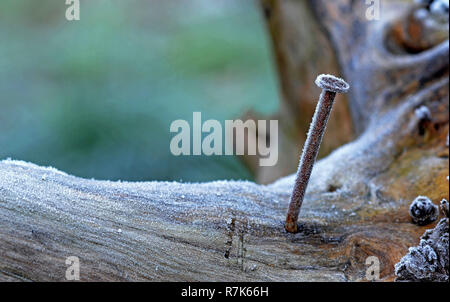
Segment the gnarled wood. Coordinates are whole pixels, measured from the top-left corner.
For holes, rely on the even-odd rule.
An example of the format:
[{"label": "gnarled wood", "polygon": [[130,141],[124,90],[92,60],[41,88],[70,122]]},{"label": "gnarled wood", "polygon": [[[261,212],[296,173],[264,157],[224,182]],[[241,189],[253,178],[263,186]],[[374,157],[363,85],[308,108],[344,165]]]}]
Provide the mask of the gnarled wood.
[{"label": "gnarled wood", "polygon": [[[294,179],[291,175],[267,186],[246,182],[217,182],[201,184],[187,184],[163,182],[130,183],[88,180],[74,177],[55,170],[16,161],[0,161],[0,280],[65,280],[65,257],[78,256],[81,262],[81,280],[259,281],[330,281],[365,280],[366,257],[375,256],[380,259],[382,280],[393,280],[394,266],[407,251],[408,247],[416,245],[424,231],[435,224],[419,227],[412,223],[407,211],[410,203],[417,195],[426,195],[437,205],[442,198],[448,198],[449,163],[447,141],[449,122],[448,40],[442,41],[419,53],[392,54],[386,46],[385,34],[402,18],[395,14],[403,10],[407,16],[410,3],[399,1],[385,2],[382,21],[372,22],[364,21],[364,1],[337,0],[308,2],[335,49],[343,75],[351,84],[349,103],[358,138],[336,150],[315,165],[301,211],[299,233],[290,235],[284,231],[284,222]],[[425,121],[414,112],[421,106],[427,106],[432,119]],[[273,5],[301,3],[305,1],[272,1]]]}]

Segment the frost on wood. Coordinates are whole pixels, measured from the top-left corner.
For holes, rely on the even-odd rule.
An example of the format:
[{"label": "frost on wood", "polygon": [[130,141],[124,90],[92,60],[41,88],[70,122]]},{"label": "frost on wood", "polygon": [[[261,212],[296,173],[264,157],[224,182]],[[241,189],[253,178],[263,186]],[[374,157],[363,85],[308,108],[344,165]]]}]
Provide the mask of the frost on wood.
[{"label": "frost on wood", "polygon": [[422,6],[426,9],[430,11],[431,14],[441,16],[439,17],[446,18],[448,21],[449,7],[449,0],[416,0],[415,2]]},{"label": "frost on wood", "polygon": [[396,281],[435,281],[448,282],[449,278],[449,218],[442,218],[434,229],[428,230],[423,235],[420,240],[419,246],[410,248],[408,254],[402,258],[400,262],[395,265],[395,273],[397,277]]},{"label": "frost on wood", "polygon": [[441,200],[441,210],[444,214],[445,216],[449,217],[449,203],[446,199],[442,199],[444,200]]},{"label": "frost on wood", "polygon": [[427,120],[427,121],[431,120],[431,113],[429,109],[425,106],[421,106],[415,110],[415,114],[419,120]]},{"label": "frost on wood", "polygon": [[408,254],[402,258],[400,262],[395,265],[395,273],[397,277],[396,281],[449,281],[449,203],[445,198],[441,202],[441,208],[442,212],[446,218],[442,218],[434,229],[427,230],[420,239],[419,246],[410,248]]},{"label": "frost on wood", "polygon": [[[445,140],[448,130],[448,78],[433,83],[425,90],[384,112],[375,114],[367,129],[358,139],[338,149],[315,165],[305,197],[299,222],[301,232],[289,235],[284,229],[285,215],[294,182],[294,174],[269,185],[261,185],[244,181],[218,181],[209,183],[147,182],[117,182],[88,180],[67,175],[56,170],[18,161],[7,160],[0,163],[0,256],[0,280],[18,280],[63,281],[66,268],[65,259],[70,256],[78,256],[82,266],[81,280],[122,281],[348,281],[365,280],[366,258],[373,255],[380,259],[381,280],[394,280],[394,266],[407,251],[408,247],[416,245],[423,230],[412,223],[408,213],[409,204],[420,192],[435,200],[448,196],[448,157],[438,156],[447,149]],[[428,137],[435,143],[424,148],[423,137],[418,135],[414,109],[422,104],[429,106],[434,119],[444,125]]]},{"label": "frost on wood", "polygon": [[432,2],[430,6],[430,12],[433,14],[441,16],[443,18],[444,18],[448,19],[449,9],[449,0],[436,0]]},{"label": "frost on wood", "polygon": [[[200,184],[169,182],[145,182],[139,183],[86,180],[22,162],[0,161],[0,280],[63,281],[66,269],[65,258],[78,255],[81,263],[80,277],[82,281],[318,281],[352,281],[365,280],[367,257],[374,256],[380,259],[380,280],[394,280],[394,267],[411,246],[416,246],[425,228],[412,224],[408,211],[410,202],[420,194],[436,201],[448,197],[448,149],[445,145],[448,132],[448,86],[449,44],[447,39],[432,39],[423,47],[413,47],[414,56],[403,50],[404,43],[396,44],[400,55],[391,54],[385,42],[398,16],[399,4],[388,1],[382,5],[382,18],[376,22],[370,22],[364,18],[367,7],[363,1],[263,1],[282,67],[286,69],[283,93],[296,105],[287,107],[291,117],[298,115],[305,99],[315,99],[317,93],[302,83],[312,83],[318,70],[344,75],[352,86],[348,96],[348,104],[357,138],[333,152],[314,166],[302,208],[299,233],[289,234],[284,231],[284,220],[295,177],[291,175],[266,186],[249,182],[223,181]],[[341,111],[340,118],[330,125],[327,137],[337,137],[349,120],[348,111]],[[413,110],[422,106],[428,107],[432,117],[420,136],[420,124]],[[329,38],[332,43],[307,43],[307,37]],[[305,16],[306,23],[319,22],[313,26],[300,25],[298,16]],[[326,62],[318,68],[311,68],[308,61]],[[297,56],[306,48],[315,58]],[[339,62],[342,70],[328,67],[331,61]],[[410,4],[402,1],[405,13]],[[296,165],[296,155],[288,164]],[[283,158],[289,158],[289,153],[281,152]],[[317,21],[311,16],[322,16]]]},{"label": "frost on wood", "polygon": [[425,225],[431,223],[437,219],[439,213],[438,206],[434,205],[432,201],[428,197],[422,196],[418,196],[411,204],[409,210],[410,215],[414,223],[421,225]]}]

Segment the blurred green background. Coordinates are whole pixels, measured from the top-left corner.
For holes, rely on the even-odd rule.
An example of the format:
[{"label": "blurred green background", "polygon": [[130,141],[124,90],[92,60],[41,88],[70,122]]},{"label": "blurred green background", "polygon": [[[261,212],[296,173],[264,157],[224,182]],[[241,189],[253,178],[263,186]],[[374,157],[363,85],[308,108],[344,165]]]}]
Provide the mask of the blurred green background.
[{"label": "blurred green background", "polygon": [[251,174],[236,156],[173,156],[169,149],[170,140],[175,134],[168,132],[172,120],[184,119],[192,123],[192,111],[201,111],[203,121],[211,118],[221,121],[239,118],[245,111],[251,109],[266,114],[276,112],[278,105],[277,82],[268,38],[258,4],[254,1],[226,0],[81,0],[81,20],[69,22],[65,19],[65,0],[1,0],[0,8],[0,160],[9,157],[52,166],[78,176],[98,179],[204,181],[218,179],[253,179]]}]

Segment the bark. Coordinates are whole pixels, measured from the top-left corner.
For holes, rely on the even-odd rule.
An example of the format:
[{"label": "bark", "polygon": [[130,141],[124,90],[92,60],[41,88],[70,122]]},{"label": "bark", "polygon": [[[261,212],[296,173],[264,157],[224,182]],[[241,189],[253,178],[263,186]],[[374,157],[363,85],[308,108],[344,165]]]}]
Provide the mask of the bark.
[{"label": "bark", "polygon": [[[200,184],[185,184],[174,182],[149,182],[135,183],[88,180],[74,177],[55,170],[17,161],[0,161],[0,280],[65,280],[66,257],[77,256],[81,263],[81,280],[248,281],[366,281],[366,257],[377,256],[380,262],[380,276],[382,280],[394,280],[394,265],[407,253],[408,247],[418,244],[420,235],[435,225],[419,226],[412,223],[408,213],[409,204],[419,195],[426,195],[436,204],[449,195],[447,178],[449,170],[447,138],[449,116],[448,39],[438,40],[419,53],[410,53],[403,47],[396,28],[407,21],[411,2],[384,2],[381,21],[371,22],[365,20],[365,1],[269,1],[263,1],[268,18],[286,19],[273,8],[288,5],[283,11],[294,14],[297,8],[311,10],[319,21],[314,27],[326,34],[334,52],[343,77],[350,83],[349,106],[357,139],[331,152],[315,165],[301,211],[298,234],[289,234],[284,231],[285,217],[294,179],[292,175],[278,180],[269,186],[246,182],[216,182]],[[429,118],[417,113],[422,106],[428,107]],[[296,158],[291,164],[295,168],[298,162]]]}]

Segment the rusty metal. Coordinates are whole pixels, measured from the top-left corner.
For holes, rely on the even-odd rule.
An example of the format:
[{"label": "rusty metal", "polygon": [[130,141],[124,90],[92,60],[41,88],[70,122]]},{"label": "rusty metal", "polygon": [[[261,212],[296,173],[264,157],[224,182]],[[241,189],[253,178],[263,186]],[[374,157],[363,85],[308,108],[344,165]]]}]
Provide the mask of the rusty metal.
[{"label": "rusty metal", "polygon": [[307,137],[301,157],[294,186],[293,192],[291,196],[289,208],[286,220],[285,229],[289,232],[296,233],[298,229],[297,224],[299,213],[310,177],[320,146],[322,139],[332,108],[336,93],[344,93],[348,91],[349,85],[343,80],[331,75],[319,75],[315,82],[322,90]]}]

